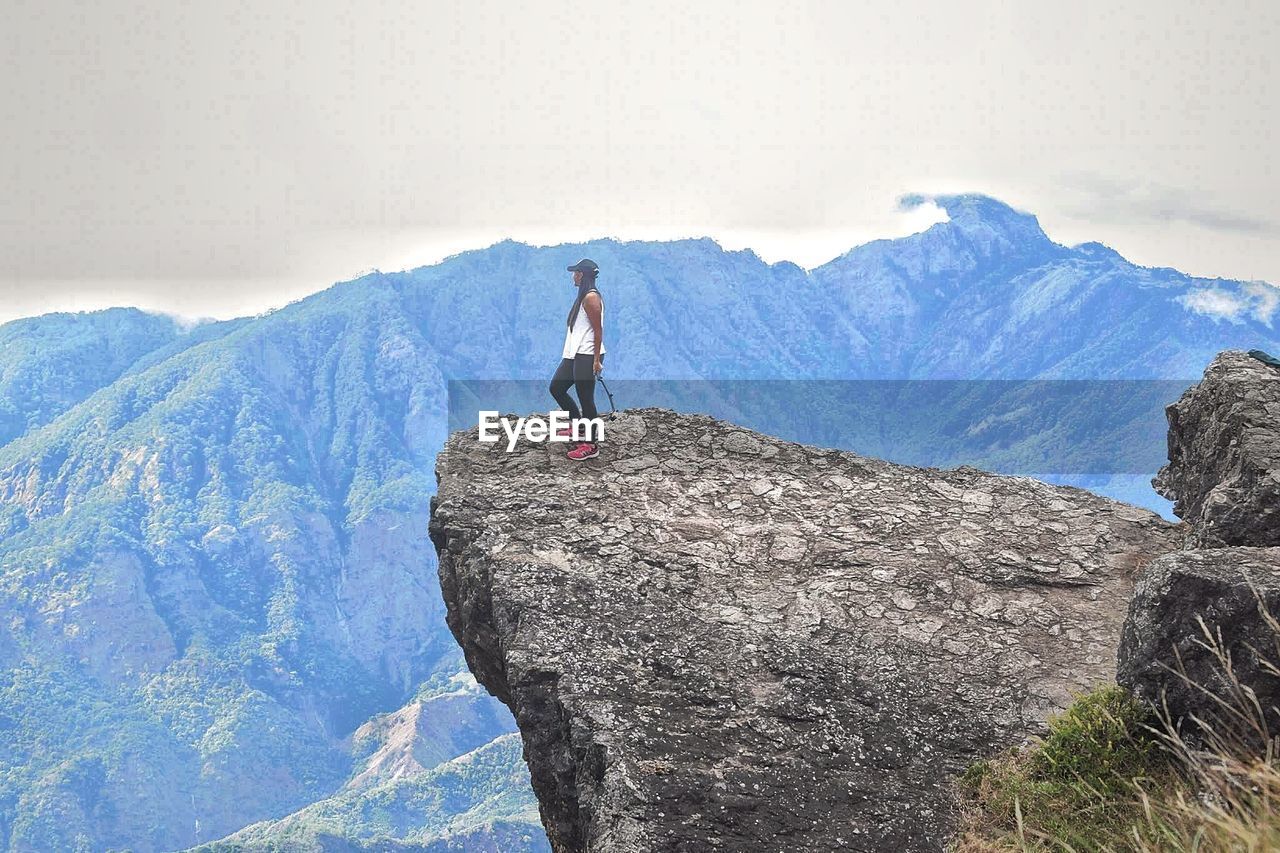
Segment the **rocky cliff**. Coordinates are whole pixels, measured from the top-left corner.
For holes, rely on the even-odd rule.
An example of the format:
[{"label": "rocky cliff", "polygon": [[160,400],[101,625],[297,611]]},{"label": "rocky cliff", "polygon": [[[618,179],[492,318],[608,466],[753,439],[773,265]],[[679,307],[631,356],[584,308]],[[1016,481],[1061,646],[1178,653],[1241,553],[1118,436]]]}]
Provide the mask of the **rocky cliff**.
[{"label": "rocky cliff", "polygon": [[[1280,419],[1280,371],[1237,350],[1220,353],[1205,370],[1203,379],[1168,408],[1170,462],[1158,474],[1153,485],[1175,502],[1175,511],[1189,526],[1185,549],[1159,558],[1143,571],[1137,583],[1118,654],[1117,680],[1156,708],[1166,708],[1190,739],[1199,740],[1199,727],[1184,724],[1198,718],[1251,746],[1262,747],[1269,733],[1280,733],[1280,621]],[[1241,687],[1251,692],[1265,730],[1255,729],[1223,711],[1224,702],[1238,707]]]},{"label": "rocky cliff", "polygon": [[1023,738],[1078,691],[1110,678],[1134,574],[1144,563],[1178,546],[1176,529],[1152,513],[1073,489],[970,469],[924,469],[777,440],[705,417],[639,408],[613,420],[600,458],[581,465],[565,460],[562,445],[480,444],[474,431],[454,433],[439,458],[430,534],[438,552],[448,622],[478,680],[513,709],[546,829],[556,851],[759,850],[940,850],[952,818],[948,780],[975,759]]},{"label": "rocky cliff", "polygon": [[1153,483],[1158,492],[1175,503],[1174,512],[1192,526],[1189,546],[1280,545],[1280,370],[1239,351],[1226,351],[1218,355],[1205,370],[1203,379],[1167,408],[1169,463],[1160,470]]}]

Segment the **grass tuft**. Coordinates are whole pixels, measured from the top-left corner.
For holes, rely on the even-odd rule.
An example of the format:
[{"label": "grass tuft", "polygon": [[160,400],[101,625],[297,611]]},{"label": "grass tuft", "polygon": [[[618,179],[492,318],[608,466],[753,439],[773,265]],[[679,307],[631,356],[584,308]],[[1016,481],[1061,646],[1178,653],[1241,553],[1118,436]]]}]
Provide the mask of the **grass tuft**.
[{"label": "grass tuft", "polygon": [[1150,725],[1154,718],[1124,689],[1111,684],[1078,697],[1064,712],[1050,719],[1047,737],[970,766],[958,781],[963,805],[961,839],[951,849],[968,853],[991,850],[1100,850],[1141,818],[1141,804],[1135,796],[1136,784],[1167,778],[1171,769],[1170,757]]},{"label": "grass tuft", "polygon": [[[1190,719],[1191,731],[1175,725],[1167,708],[1149,710],[1123,688],[1109,684],[1077,697],[1063,713],[1050,719],[1048,736],[970,766],[957,780],[960,819],[957,835],[948,848],[952,853],[1128,851],[1135,853],[1263,853],[1280,850],[1280,740],[1269,731],[1267,716],[1252,688],[1238,680],[1221,633],[1200,622],[1201,644],[1214,660],[1216,691],[1199,685],[1206,695],[1206,712]],[[1261,668],[1269,677],[1280,677],[1280,622],[1267,611],[1259,594],[1258,608],[1275,635],[1274,659]],[[1185,670],[1178,665],[1173,674],[1186,678]]]}]

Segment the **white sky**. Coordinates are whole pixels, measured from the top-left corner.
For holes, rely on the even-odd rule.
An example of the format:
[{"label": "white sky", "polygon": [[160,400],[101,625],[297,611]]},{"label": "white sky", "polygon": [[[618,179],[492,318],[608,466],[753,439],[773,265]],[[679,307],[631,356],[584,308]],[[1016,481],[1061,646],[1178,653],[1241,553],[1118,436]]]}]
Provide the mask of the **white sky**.
[{"label": "white sky", "polygon": [[861,242],[924,228],[928,210],[899,214],[895,200],[904,193],[985,192],[1035,215],[1058,242],[1103,241],[1138,263],[1175,267],[1194,274],[1280,282],[1280,173],[1275,164],[1280,128],[1280,2],[1253,2],[877,2],[332,2],[78,3],[1,1],[0,318],[126,303],[202,317],[259,312],[369,270],[411,267],[508,237],[540,245],[605,236],[627,239],[712,236],[728,249],[750,246],[765,258],[815,266]]}]

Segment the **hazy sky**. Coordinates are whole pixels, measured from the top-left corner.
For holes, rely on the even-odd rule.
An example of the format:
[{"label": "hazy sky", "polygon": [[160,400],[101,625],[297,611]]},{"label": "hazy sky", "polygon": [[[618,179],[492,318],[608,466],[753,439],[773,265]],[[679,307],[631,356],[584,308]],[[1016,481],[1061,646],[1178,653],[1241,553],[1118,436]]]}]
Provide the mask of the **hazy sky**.
[{"label": "hazy sky", "polygon": [[753,247],[763,258],[815,266],[864,241],[916,231],[929,223],[896,212],[896,198],[907,192],[983,191],[1037,215],[1050,237],[1066,244],[1099,239],[1140,264],[1176,267],[1195,274],[1280,282],[1280,109],[1280,4],[1273,0],[1105,2],[634,2],[308,2],[102,3],[0,0],[3,71],[0,185],[0,317],[122,304],[218,317],[255,313],[373,269],[402,269],[508,237],[542,245],[603,236],[625,239],[712,236],[727,248]]}]

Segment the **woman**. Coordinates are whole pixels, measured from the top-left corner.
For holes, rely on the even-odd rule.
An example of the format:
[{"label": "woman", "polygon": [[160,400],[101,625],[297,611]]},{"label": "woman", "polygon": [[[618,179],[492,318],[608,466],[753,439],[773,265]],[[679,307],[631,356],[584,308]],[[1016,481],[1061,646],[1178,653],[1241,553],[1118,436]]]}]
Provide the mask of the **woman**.
[{"label": "woman", "polygon": [[[572,424],[584,418],[590,420],[598,417],[594,399],[596,377],[602,370],[602,359],[605,352],[602,336],[603,302],[595,283],[599,269],[591,259],[584,259],[566,269],[572,272],[577,294],[568,316],[562,359],[552,378],[549,390],[559,406],[569,413]],[[596,440],[589,440],[572,447],[566,455],[572,460],[581,461],[599,455]],[[576,390],[580,407],[568,393],[571,386]],[[599,440],[584,423],[585,437]],[[572,435],[570,428],[557,431],[560,436]]]}]

